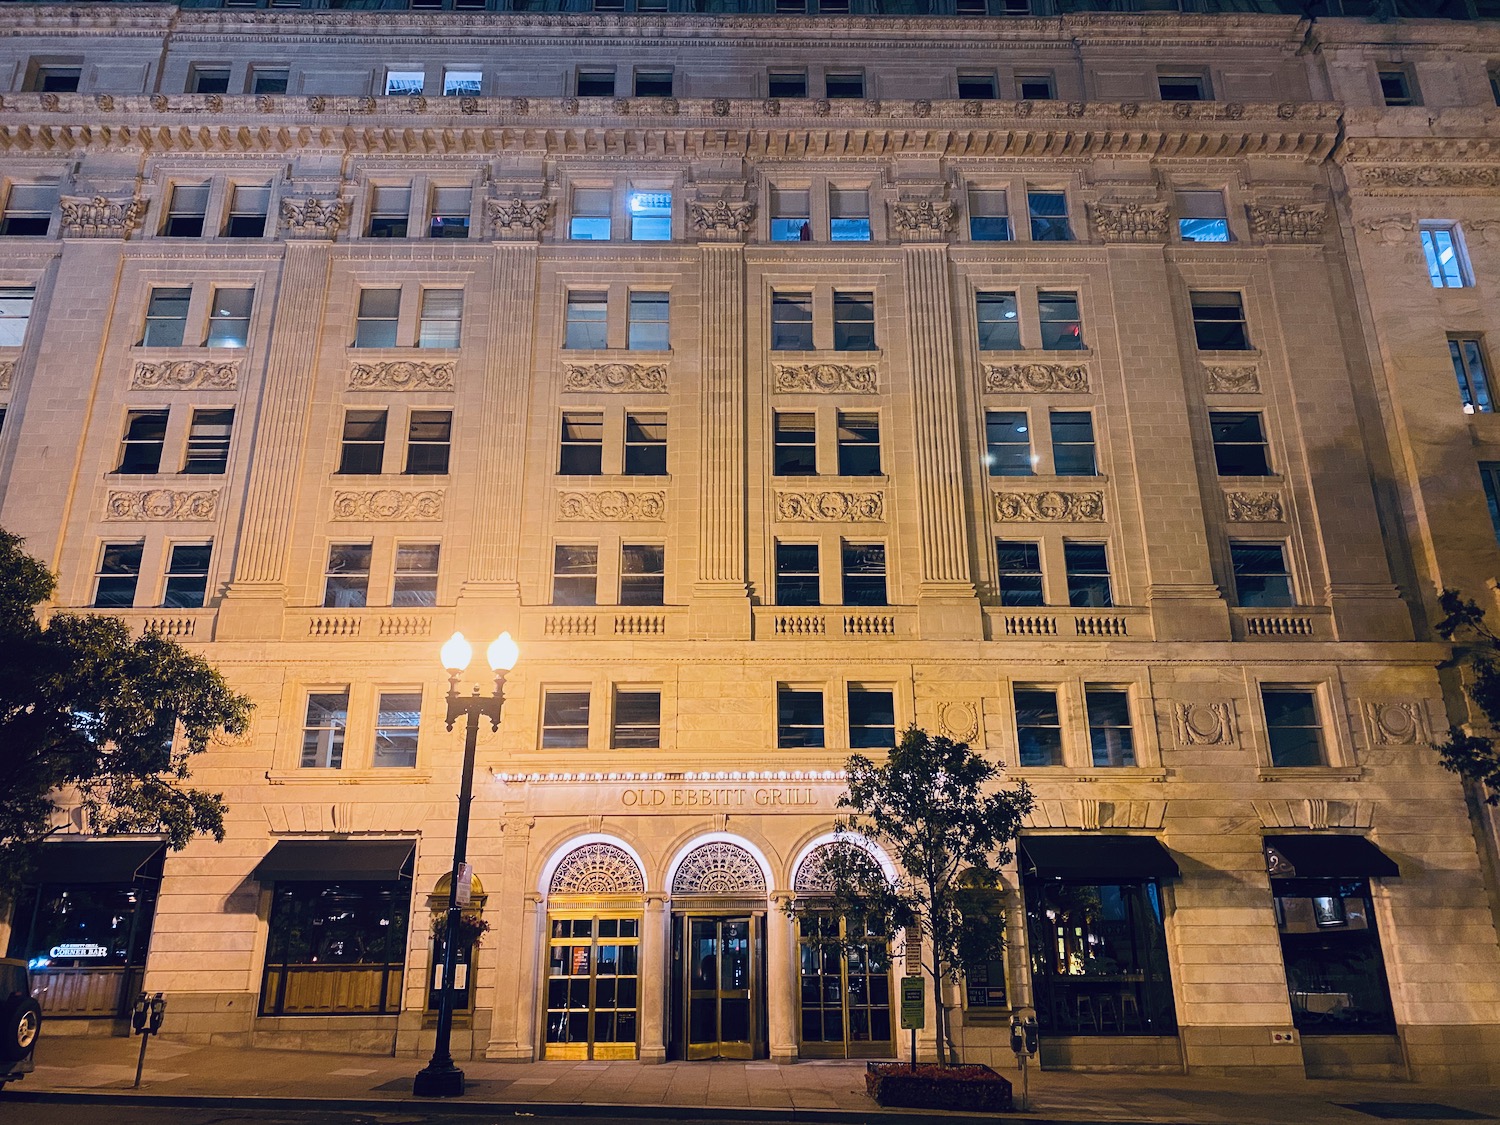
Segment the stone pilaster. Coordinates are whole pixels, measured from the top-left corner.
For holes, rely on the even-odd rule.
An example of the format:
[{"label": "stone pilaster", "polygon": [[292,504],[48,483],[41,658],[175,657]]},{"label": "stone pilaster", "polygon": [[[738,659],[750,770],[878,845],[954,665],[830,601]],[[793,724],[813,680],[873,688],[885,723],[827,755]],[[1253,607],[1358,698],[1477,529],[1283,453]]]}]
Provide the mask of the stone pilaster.
[{"label": "stone pilaster", "polygon": [[668,949],[670,919],[666,909],[666,896],[659,894],[647,894],[641,931],[639,992],[640,1014],[640,1061],[647,1063],[664,1063],[667,1059],[667,1017],[671,980],[671,962]]},{"label": "stone pilaster", "polygon": [[785,910],[792,896],[781,893],[772,896],[772,905],[767,914],[768,1033],[769,1053],[773,1062],[788,1063],[798,1059],[799,962],[793,920]]},{"label": "stone pilaster", "polygon": [[529,1062],[536,1056],[535,1009],[537,982],[545,980],[545,905],[540,894],[526,884],[533,818],[515,813],[505,816],[501,850],[502,872],[499,901],[524,904],[520,911],[513,909],[494,919],[494,943],[498,953],[496,986],[490,1040],[483,1053],[486,1058]]}]

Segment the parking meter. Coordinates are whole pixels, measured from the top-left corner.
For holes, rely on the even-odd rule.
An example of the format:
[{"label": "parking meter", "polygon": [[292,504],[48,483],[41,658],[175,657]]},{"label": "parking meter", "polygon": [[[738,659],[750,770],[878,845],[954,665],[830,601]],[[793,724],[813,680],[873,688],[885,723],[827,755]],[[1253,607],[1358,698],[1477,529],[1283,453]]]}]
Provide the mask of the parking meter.
[{"label": "parking meter", "polygon": [[159,1033],[164,1020],[166,1004],[163,993],[159,992],[152,996],[143,991],[136,1000],[131,1010],[131,1022],[133,1031],[141,1036],[141,1044],[134,1086],[137,1090],[141,1083],[147,1044],[151,1036]]},{"label": "parking meter", "polygon": [[1034,1016],[1027,1015],[1022,1025],[1026,1055],[1035,1055],[1039,1049],[1038,1026]]},{"label": "parking meter", "polygon": [[149,1007],[149,1033],[154,1034],[159,1033],[164,1019],[166,1005],[163,994],[159,992],[151,999]]},{"label": "parking meter", "polygon": [[1024,1111],[1029,1107],[1029,1085],[1028,1062],[1038,1051],[1038,1027],[1034,1016],[1028,1014],[1023,1018],[1020,1013],[1013,1013],[1010,1025],[1010,1046],[1017,1059],[1018,1067],[1021,1071],[1022,1091],[1020,1108]]},{"label": "parking meter", "polygon": [[131,1023],[133,1032],[137,1034],[148,1034],[147,1028],[150,1015],[151,1003],[146,993],[142,992],[135,1001],[131,1013]]},{"label": "parking meter", "polygon": [[1010,1025],[1010,1049],[1018,1056],[1029,1053],[1027,1049],[1024,1025],[1019,1014],[1013,1014]]}]

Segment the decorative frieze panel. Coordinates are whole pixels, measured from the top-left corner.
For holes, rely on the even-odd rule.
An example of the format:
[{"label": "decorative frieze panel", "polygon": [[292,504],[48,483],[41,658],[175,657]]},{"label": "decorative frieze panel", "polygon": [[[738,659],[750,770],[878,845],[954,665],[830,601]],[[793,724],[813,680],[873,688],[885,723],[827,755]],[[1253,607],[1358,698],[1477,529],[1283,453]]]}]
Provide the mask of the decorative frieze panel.
[{"label": "decorative frieze panel", "polygon": [[453,390],[457,361],[395,360],[375,362],[360,362],[352,364],[348,374],[347,385],[350,390]]},{"label": "decorative frieze panel", "polygon": [[1172,715],[1178,745],[1182,747],[1199,746],[1235,746],[1237,741],[1233,708],[1229,701],[1191,702],[1178,701],[1172,704]]},{"label": "decorative frieze panel", "polygon": [[1104,242],[1165,242],[1168,230],[1168,208],[1166,203],[1146,203],[1127,201],[1111,203],[1102,202],[1091,205],[1089,211],[1096,234]]},{"label": "decorative frieze panel", "polygon": [[767,890],[764,873],[755,859],[745,848],[726,840],[705,844],[695,849],[684,858],[674,874],[671,887],[671,894],[732,895],[749,895],[764,896]]},{"label": "decorative frieze panel", "polygon": [[1359,167],[1359,179],[1362,187],[1382,189],[1477,189],[1492,191],[1500,186],[1500,166],[1464,165],[1435,162],[1412,165],[1386,164],[1363,165]]},{"label": "decorative frieze panel", "polygon": [[336,490],[333,495],[332,520],[353,522],[404,521],[437,521],[443,518],[445,491],[440,489],[409,490],[391,489],[370,490]]},{"label": "decorative frieze panel", "polygon": [[109,490],[105,518],[114,521],[202,521],[215,519],[217,513],[219,496],[219,490],[150,489],[137,491]]},{"label": "decorative frieze panel", "polygon": [[944,201],[919,200],[910,202],[895,202],[891,204],[891,216],[894,229],[899,237],[908,241],[943,241],[951,237],[955,228],[957,212],[953,203]]},{"label": "decorative frieze panel", "polygon": [[1417,745],[1430,741],[1425,706],[1418,700],[1364,701],[1363,708],[1371,744],[1377,746]]},{"label": "decorative frieze panel", "polygon": [[129,385],[136,389],[216,389],[231,390],[236,388],[239,365],[239,360],[180,359],[156,362],[138,361],[133,366]]},{"label": "decorative frieze panel", "polygon": [[755,214],[755,204],[748,202],[732,202],[722,199],[710,202],[689,201],[688,205],[689,219],[701,239],[707,241],[743,241],[747,236]]},{"label": "decorative frieze panel", "polygon": [[1254,801],[1252,805],[1264,829],[1290,829],[1325,830],[1334,828],[1369,829],[1373,826],[1373,803],[1369,801],[1356,801],[1315,798]]},{"label": "decorative frieze panel", "polygon": [[1273,491],[1230,491],[1225,494],[1227,515],[1230,522],[1253,523],[1267,523],[1282,522],[1286,519],[1281,493]]},{"label": "decorative frieze panel", "polygon": [[1267,242],[1311,242],[1320,239],[1329,210],[1326,204],[1295,205],[1288,204],[1250,205],[1248,211],[1251,229],[1255,237]]},{"label": "decorative frieze panel", "polygon": [[556,867],[549,885],[549,895],[639,895],[644,893],[644,880],[639,866],[627,852],[616,845],[600,842],[581,846],[568,853]]},{"label": "decorative frieze panel", "polygon": [[1375,235],[1383,245],[1399,245],[1407,242],[1416,230],[1416,223],[1410,214],[1382,216],[1363,220],[1360,224],[1361,228],[1368,233]]},{"label": "decorative frieze panel", "polygon": [[877,373],[874,365],[837,364],[833,363],[803,364],[775,363],[774,368],[773,390],[781,392],[856,393],[874,394],[877,390]]},{"label": "decorative frieze panel", "polygon": [[505,241],[538,241],[549,224],[554,202],[549,199],[526,199],[514,197],[507,199],[486,199],[486,211],[493,239]]},{"label": "decorative frieze panel", "polygon": [[562,521],[578,522],[617,521],[660,521],[665,519],[665,492],[661,490],[633,490],[614,489],[594,491],[561,491],[558,496],[557,518]]},{"label": "decorative frieze panel", "polygon": [[1038,492],[993,492],[994,519],[1001,522],[1099,522],[1105,519],[1103,492],[1067,492],[1051,490]]},{"label": "decorative frieze panel", "polygon": [[594,391],[667,393],[667,365],[661,364],[615,362],[586,364],[568,362],[564,366],[564,384],[562,389],[566,392],[590,392]]},{"label": "decorative frieze panel", "polygon": [[984,363],[983,368],[984,391],[988,393],[1085,393],[1091,390],[1087,368],[1083,364],[1036,363],[994,364]]},{"label": "decorative frieze panel", "polygon": [[1259,393],[1261,389],[1257,366],[1247,364],[1233,365],[1215,364],[1205,364],[1203,368],[1205,379],[1205,389],[1211,393]]},{"label": "decorative frieze panel", "polygon": [[348,220],[349,202],[343,198],[307,197],[284,197],[280,204],[281,226],[286,237],[292,239],[313,239],[334,240]]},{"label": "decorative frieze panel", "polygon": [[1066,828],[1089,831],[1104,829],[1135,829],[1158,830],[1163,826],[1167,802],[1158,800],[1111,801],[1085,798],[1087,799],[1037,801],[1024,823],[1031,828]]},{"label": "decorative frieze panel", "polygon": [[885,520],[883,493],[878,491],[777,491],[776,496],[776,519],[788,522],[876,522]]},{"label": "decorative frieze panel", "polygon": [[62,236],[66,238],[102,238],[127,239],[136,228],[148,205],[144,200],[132,195],[128,198],[111,199],[103,196],[85,197],[62,197],[60,201]]}]

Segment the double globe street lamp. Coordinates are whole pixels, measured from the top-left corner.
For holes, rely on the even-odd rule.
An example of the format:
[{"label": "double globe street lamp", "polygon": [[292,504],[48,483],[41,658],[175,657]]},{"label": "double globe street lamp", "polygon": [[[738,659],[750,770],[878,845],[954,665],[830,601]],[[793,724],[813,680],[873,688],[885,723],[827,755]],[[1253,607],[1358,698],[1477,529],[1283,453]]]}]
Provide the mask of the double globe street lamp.
[{"label": "double globe street lamp", "polygon": [[457,631],[441,648],[441,659],[449,677],[446,724],[450,732],[460,716],[466,718],[464,754],[452,868],[450,875],[435,1049],[429,1064],[414,1077],[413,1095],[428,1097],[455,1097],[464,1093],[464,1072],[454,1064],[450,1048],[453,1013],[455,965],[461,910],[459,900],[460,878],[465,867],[477,740],[480,718],[489,719],[492,731],[499,730],[506,675],[516,664],[520,650],[507,631],[488,646],[487,660],[495,676],[493,694],[481,695],[477,684],[469,695],[460,694],[458,681],[472,659],[472,645]]}]

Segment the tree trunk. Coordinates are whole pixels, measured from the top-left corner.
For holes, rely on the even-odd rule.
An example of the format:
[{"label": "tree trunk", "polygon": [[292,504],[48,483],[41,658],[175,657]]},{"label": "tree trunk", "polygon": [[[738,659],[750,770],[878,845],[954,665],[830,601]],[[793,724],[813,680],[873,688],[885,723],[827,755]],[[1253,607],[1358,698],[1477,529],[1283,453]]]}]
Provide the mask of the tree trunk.
[{"label": "tree trunk", "polygon": [[947,1047],[947,1015],[942,995],[942,978],[939,969],[929,970],[934,983],[933,996],[934,1002],[936,1042],[938,1064],[945,1067],[949,1065],[949,1055]]}]

